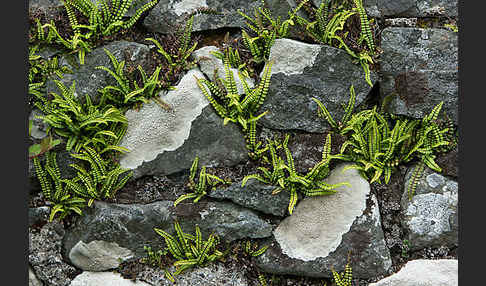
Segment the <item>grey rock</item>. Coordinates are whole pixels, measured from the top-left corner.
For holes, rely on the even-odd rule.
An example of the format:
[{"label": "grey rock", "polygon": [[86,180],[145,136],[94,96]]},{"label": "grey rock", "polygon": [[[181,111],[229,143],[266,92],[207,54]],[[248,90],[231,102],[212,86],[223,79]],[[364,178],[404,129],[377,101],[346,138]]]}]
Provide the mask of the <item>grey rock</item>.
[{"label": "grey rock", "polygon": [[458,17],[458,11],[457,7],[458,0],[373,0],[377,2],[377,6],[380,12],[383,17],[428,17],[437,16]]},{"label": "grey rock", "polygon": [[351,251],[351,259],[355,262],[353,266],[353,273],[363,279],[370,278],[387,273],[391,266],[391,261],[389,251],[385,244],[383,232],[381,226],[381,219],[376,198],[373,194],[368,200],[365,199],[370,190],[368,182],[360,176],[356,170],[347,170],[345,175],[341,174],[343,164],[332,171],[327,182],[334,183],[348,181],[351,185],[351,191],[347,191],[345,186],[341,187],[337,194],[321,197],[307,198],[298,204],[293,215],[282,221],[274,232],[274,240],[268,250],[262,255],[256,258],[256,263],[264,272],[314,277],[331,277],[331,266],[340,271],[343,270],[347,262],[348,251]]},{"label": "grey rock", "polygon": [[47,135],[46,133],[47,125],[43,120],[38,118],[38,117],[43,115],[43,114],[40,110],[34,109],[30,114],[28,119],[32,121],[32,127],[30,131],[30,136],[35,139],[42,139],[46,137]]},{"label": "grey rock", "polygon": [[458,286],[458,260],[452,259],[429,260],[421,259],[419,260],[414,260],[410,261],[398,272],[375,283],[368,284],[371,286],[433,286],[437,285],[446,286]]},{"label": "grey rock", "polygon": [[412,173],[416,167],[414,164],[407,172],[405,179],[405,189],[401,201],[402,226],[411,245],[410,250],[416,250],[427,247],[437,247],[441,246],[458,247],[458,215],[457,211],[458,195],[458,183],[433,171],[426,167],[424,172],[416,187],[415,194],[410,202],[407,191]]},{"label": "grey rock", "polygon": [[50,211],[49,207],[45,206],[42,207],[33,208],[29,208],[28,213],[29,227],[31,227],[34,225],[45,223],[49,220]]},{"label": "grey rock", "polygon": [[[155,249],[161,249],[164,245],[164,239],[153,231],[154,226],[170,233],[174,233],[173,222],[177,219],[185,232],[194,233],[195,224],[200,225],[203,235],[214,233],[218,234],[223,240],[228,241],[244,238],[263,238],[271,235],[272,226],[258,217],[254,212],[235,205],[231,203],[217,202],[181,203],[174,209],[172,201],[161,201],[142,205],[138,204],[123,205],[95,202],[93,208],[87,209],[84,216],[80,217],[72,227],[68,229],[63,242],[64,256],[74,263],[72,258],[81,254],[85,256],[83,263],[76,266],[83,268],[93,262],[96,268],[86,267],[98,271],[102,271],[117,267],[113,261],[120,263],[131,258],[139,258],[145,255],[144,246],[148,245]],[[100,263],[98,257],[105,254],[109,257],[108,263]]]},{"label": "grey rock", "polygon": [[[177,0],[173,1],[165,0],[161,0],[148,14],[143,23],[147,29],[154,32],[167,33],[173,31],[176,25],[184,24],[185,17],[189,13],[198,8],[211,8],[222,14],[215,15],[198,13],[194,18],[193,31],[197,31],[212,30],[222,28],[241,28],[245,27],[245,19],[236,12],[240,9],[248,15],[253,16],[253,9],[260,5],[260,1],[216,0]],[[267,2],[274,18],[281,16],[286,20],[287,13],[291,7],[286,0],[272,0]]]},{"label": "grey rock", "polygon": [[29,286],[41,286],[43,285],[41,281],[36,277],[31,267],[29,266],[28,274],[29,278]]},{"label": "grey rock", "polygon": [[385,25],[389,26],[406,27],[416,27],[417,25],[417,18],[389,18],[385,19]]},{"label": "grey rock", "polygon": [[133,253],[129,250],[119,246],[114,242],[100,241],[96,240],[86,244],[83,241],[79,241],[71,250],[69,254],[69,259],[73,265],[86,271],[102,271],[108,269],[112,269],[116,268],[120,265],[120,261],[125,261],[133,257]]},{"label": "grey rock", "polygon": [[[74,80],[76,83],[76,96],[84,100],[85,95],[89,95],[95,104],[99,101],[99,97],[98,90],[107,85],[116,85],[116,81],[108,72],[101,70],[95,68],[98,66],[105,66],[108,68],[113,69],[110,59],[104,50],[105,48],[111,52],[118,61],[126,60],[125,66],[132,66],[136,68],[139,64],[147,71],[150,62],[149,51],[149,47],[145,45],[137,43],[124,41],[116,41],[97,48],[86,54],[84,65],[79,65],[79,61],[76,54],[69,56],[65,56],[60,60],[60,64],[65,64],[72,68],[73,74],[65,74],[60,81],[69,87]],[[53,92],[60,93],[55,83],[51,80],[47,80],[46,85],[47,93]]]},{"label": "grey rock", "polygon": [[123,278],[119,273],[109,272],[89,272],[85,271],[79,275],[74,278],[71,282],[70,286],[151,286],[143,281],[138,281],[134,282],[128,279]]},{"label": "grey rock", "polygon": [[44,285],[63,286],[68,286],[77,269],[64,261],[61,253],[62,241],[64,234],[64,228],[59,222],[55,221],[46,224],[38,231],[29,228],[29,248],[28,261],[38,279],[42,281]]},{"label": "grey rock", "polygon": [[39,9],[42,11],[46,11],[52,9],[56,9],[64,6],[61,0],[29,0],[28,2],[29,10],[35,9]]},{"label": "grey rock", "polygon": [[[290,130],[291,129],[322,133],[329,129],[327,121],[317,116],[318,106],[312,99],[314,97],[320,100],[327,108],[335,120],[339,120],[344,115],[344,110],[341,105],[348,103],[350,86],[353,85],[356,93],[356,105],[359,106],[364,100],[371,88],[365,81],[362,67],[353,63],[350,55],[346,51],[328,46],[308,44],[288,39],[277,39],[271,49],[270,60],[275,60],[271,71],[272,75],[268,94],[260,110],[270,112],[259,121],[267,128]],[[371,71],[371,81],[375,83],[377,76]]]},{"label": "grey rock", "polygon": [[285,215],[290,198],[289,193],[284,191],[272,196],[272,191],[277,187],[275,186],[265,184],[253,179],[249,179],[244,187],[241,187],[241,182],[237,182],[224,189],[220,188],[209,192],[207,196],[217,199],[227,199],[239,205],[268,214],[282,217]]},{"label": "grey rock", "polygon": [[390,96],[391,100],[388,107],[389,111],[393,113],[406,115],[417,118],[421,118],[428,114],[439,102],[444,101],[443,109],[457,125],[458,115],[458,52],[457,33],[441,29],[400,28],[396,27],[390,27],[383,30],[381,39],[383,52],[381,59],[381,71],[383,75],[383,82],[381,86],[382,97]]}]

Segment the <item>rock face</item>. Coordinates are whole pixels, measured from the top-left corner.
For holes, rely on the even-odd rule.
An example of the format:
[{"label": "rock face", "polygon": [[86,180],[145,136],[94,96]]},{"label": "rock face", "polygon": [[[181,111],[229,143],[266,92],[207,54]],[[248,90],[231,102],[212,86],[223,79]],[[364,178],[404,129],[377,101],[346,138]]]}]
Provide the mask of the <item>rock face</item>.
[{"label": "rock face", "polygon": [[[151,31],[163,33],[168,33],[174,30],[176,24],[184,24],[185,16],[199,8],[211,8],[220,14],[207,14],[197,13],[194,18],[193,31],[212,30],[222,28],[241,28],[245,27],[245,19],[236,12],[241,9],[245,14],[253,16],[253,9],[259,6],[261,2],[246,0],[173,0],[161,0],[149,13],[143,22],[144,26]],[[288,2],[283,0],[267,1],[274,17],[282,16],[283,18],[287,17],[287,12],[290,8]]]},{"label": "rock face", "polygon": [[[356,94],[356,106],[362,103],[371,88],[364,79],[364,72],[361,66],[352,63],[352,58],[346,51],[328,46],[308,44],[288,39],[277,39],[271,49],[270,60],[275,60],[271,70],[272,75],[268,94],[260,110],[270,112],[259,121],[266,127],[276,129],[292,129],[310,132],[324,132],[329,129],[328,122],[317,117],[318,105],[311,99],[314,97],[320,100],[327,108],[335,120],[340,120],[344,114],[344,110],[341,105],[348,102],[350,94],[349,89],[353,84]],[[375,82],[377,76],[371,71],[371,81]]]},{"label": "rock face", "polygon": [[383,75],[382,97],[391,96],[391,100],[388,107],[390,112],[418,118],[422,118],[432,110],[439,102],[444,101],[443,111],[457,124],[458,116],[458,54],[457,33],[441,29],[429,29],[391,27],[383,30],[381,37],[383,53],[381,57],[381,71]]},{"label": "rock face", "polygon": [[38,231],[34,231],[33,229],[29,229],[29,250],[28,261],[38,279],[42,281],[44,285],[63,286],[67,286],[78,270],[64,261],[61,254],[62,243],[62,239],[64,235],[64,230],[62,225],[55,221],[46,224]]},{"label": "rock face", "polygon": [[39,281],[35,275],[31,267],[29,266],[28,274],[29,278],[29,286],[42,286],[42,282]]},{"label": "rock face", "polygon": [[277,187],[275,186],[267,185],[253,179],[249,179],[243,188],[241,186],[241,182],[237,182],[224,189],[217,189],[208,193],[208,196],[217,199],[227,199],[242,206],[259,211],[264,213],[282,217],[285,215],[290,198],[289,192],[281,192],[275,195],[272,195],[272,191]]},{"label": "rock face", "polygon": [[64,256],[81,269],[91,271],[102,271],[118,267],[121,262],[133,258],[137,258],[145,255],[144,246],[149,245],[154,249],[161,249],[164,245],[164,239],[154,232],[153,227],[159,228],[174,234],[173,223],[177,218],[185,232],[193,233],[196,224],[200,225],[203,235],[208,235],[213,232],[219,235],[223,240],[230,241],[243,238],[263,238],[271,235],[272,226],[261,219],[254,212],[242,208],[230,203],[216,202],[190,204],[181,203],[174,210],[172,201],[160,201],[154,203],[142,205],[137,204],[123,205],[95,202],[93,208],[86,210],[85,215],[78,220],[73,227],[68,230],[64,240]]},{"label": "rock face", "polygon": [[382,17],[426,17],[437,16],[458,17],[458,11],[457,7],[458,0],[374,0],[369,2],[375,2],[379,10]]},{"label": "rock face", "polygon": [[375,283],[368,284],[371,286],[434,286],[438,285],[445,286],[458,286],[458,260],[450,260],[446,259],[436,260],[422,260],[414,260],[410,261],[398,272]]},{"label": "rock face", "polygon": [[144,282],[138,281],[134,282],[128,279],[124,279],[120,274],[111,272],[84,272],[74,278],[69,286],[149,286],[151,285]]},{"label": "rock face", "polygon": [[[125,66],[129,65],[136,68],[139,64],[146,70],[150,59],[148,46],[138,43],[123,41],[115,41],[101,47],[99,47],[86,54],[84,65],[79,65],[79,61],[77,55],[66,58],[60,61],[60,64],[68,64],[71,68],[74,74],[65,74],[61,81],[68,87],[75,81],[76,83],[76,93],[78,97],[84,98],[86,93],[95,103],[99,101],[99,97],[98,90],[107,85],[116,85],[116,81],[108,72],[101,70],[95,68],[98,66],[105,66],[108,68],[113,69],[111,62],[107,54],[105,53],[104,48],[110,51],[118,61],[126,60]],[[51,92],[60,93],[54,81],[48,80],[46,86],[47,93]],[[68,58],[72,60],[68,62]]]},{"label": "rock face", "polygon": [[405,186],[405,190],[402,197],[401,204],[403,220],[402,221],[402,226],[407,234],[407,238],[411,244],[410,249],[415,250],[427,247],[436,247],[444,245],[450,247],[458,246],[458,215],[457,211],[458,193],[458,183],[426,168],[416,188],[415,194],[410,202],[407,190],[414,166],[407,171]]},{"label": "rock face", "polygon": [[359,257],[353,266],[353,272],[358,276],[364,279],[386,273],[391,265],[391,261],[388,249],[386,247],[380,221],[380,215],[376,199],[373,195],[367,202],[366,198],[370,190],[369,183],[353,168],[342,173],[346,163],[335,168],[331,173],[327,181],[332,184],[345,181],[351,184],[351,188],[344,186],[340,187],[338,193],[327,196],[306,198],[299,203],[291,216],[282,221],[274,232],[275,241],[271,247],[262,255],[256,258],[257,264],[263,271],[278,274],[300,275],[314,277],[331,277],[331,267],[344,270],[349,250],[352,257]]}]

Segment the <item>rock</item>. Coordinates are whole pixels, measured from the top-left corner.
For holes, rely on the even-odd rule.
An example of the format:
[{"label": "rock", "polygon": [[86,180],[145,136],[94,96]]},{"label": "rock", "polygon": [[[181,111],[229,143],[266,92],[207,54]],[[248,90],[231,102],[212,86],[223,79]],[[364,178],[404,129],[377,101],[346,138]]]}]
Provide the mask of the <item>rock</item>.
[{"label": "rock", "polygon": [[409,200],[408,191],[407,191],[414,166],[408,170],[405,179],[405,190],[402,196],[401,203],[402,226],[407,234],[407,238],[411,244],[410,249],[415,250],[427,247],[436,247],[443,246],[453,247],[458,246],[458,215],[457,211],[458,195],[458,183],[433,171],[426,167],[424,172],[416,188],[412,201]]},{"label": "rock", "polygon": [[[222,61],[210,52],[220,52],[218,48],[214,46],[205,46],[193,52],[192,56],[197,60],[201,71],[203,72],[206,77],[212,81],[216,70],[217,70],[217,76],[222,79],[225,79],[225,69]],[[237,89],[239,94],[244,94],[244,90],[237,69],[231,68],[232,73],[236,83]],[[254,87],[254,82],[252,78],[247,78],[246,81],[249,87]]]},{"label": "rock", "polygon": [[368,284],[371,286],[433,286],[437,285],[446,286],[458,286],[458,260],[451,259],[429,260],[419,259],[421,260],[414,260],[410,261],[398,272],[375,283]]},{"label": "rock", "polygon": [[29,286],[42,286],[42,282],[38,280],[34,273],[31,267],[29,266],[28,274],[29,278]]},{"label": "rock", "polygon": [[[353,63],[351,57],[346,51],[328,46],[309,44],[287,39],[277,39],[271,49],[270,60],[275,60],[271,70],[272,75],[268,94],[260,110],[270,112],[259,121],[267,128],[290,130],[291,129],[322,133],[330,129],[326,120],[317,116],[318,106],[312,99],[314,97],[320,100],[326,107],[336,121],[342,118],[344,110],[341,104],[347,104],[350,94],[349,89],[353,84],[356,94],[356,107],[361,104],[371,89],[364,79],[364,72],[361,66]],[[377,76],[371,71],[371,81],[375,83]]]},{"label": "rock", "polygon": [[41,111],[37,109],[34,109],[30,114],[28,119],[30,120],[28,121],[32,120],[32,127],[29,134],[33,139],[42,139],[46,137],[47,136],[46,132],[45,132],[48,126],[47,125],[43,120],[38,118],[38,116],[42,116],[43,115]]},{"label": "rock", "polygon": [[275,195],[272,195],[272,191],[277,187],[275,186],[265,184],[253,179],[249,179],[244,187],[241,187],[241,181],[233,184],[227,188],[223,189],[217,189],[209,192],[207,196],[217,199],[227,199],[242,206],[259,211],[264,213],[282,217],[285,215],[290,198],[289,192],[281,192]]},{"label": "rock", "polygon": [[[149,47],[145,45],[133,42],[121,41],[115,41],[103,46],[99,47],[86,54],[84,65],[79,65],[79,60],[76,53],[67,57],[63,57],[59,65],[66,64],[72,69],[73,74],[65,74],[61,80],[67,87],[71,86],[72,82],[76,81],[76,95],[83,100],[87,93],[95,104],[99,101],[99,97],[98,90],[108,85],[116,85],[116,81],[107,71],[96,69],[97,66],[104,66],[113,70],[112,64],[108,56],[104,50],[105,48],[111,52],[118,61],[126,60],[125,67],[132,66],[135,68],[140,64],[145,71],[148,71],[147,67],[150,66]],[[52,80],[47,80],[46,85],[47,93],[53,92],[60,93],[56,85]]]},{"label": "rock", "polygon": [[49,207],[45,206],[41,207],[33,208],[29,208],[28,213],[29,227],[33,227],[31,226],[36,225],[47,223],[48,219],[49,219],[50,211]]},{"label": "rock", "polygon": [[451,17],[458,17],[457,0],[374,0],[370,2],[376,2],[382,17],[430,17],[434,16]]},{"label": "rock", "polygon": [[50,10],[55,10],[64,7],[62,1],[56,0],[29,0],[28,3],[29,10],[39,9],[42,12],[47,12]]},{"label": "rock", "polygon": [[38,279],[42,281],[44,285],[61,286],[68,286],[72,278],[77,272],[76,268],[66,263],[63,259],[61,253],[62,241],[64,234],[64,228],[59,222],[55,221],[45,224],[39,231],[29,228],[29,248],[28,261]]},{"label": "rock", "polygon": [[[199,8],[210,8],[221,14],[207,14],[197,13],[194,18],[193,31],[213,30],[223,28],[241,28],[246,27],[244,17],[237,13],[237,10],[241,10],[249,16],[253,16],[253,9],[260,6],[260,2],[247,0],[243,1],[233,0],[177,0],[173,1],[161,0],[149,13],[142,24],[151,32],[168,33],[173,32],[177,25],[184,25],[185,19],[189,13]],[[274,18],[281,16],[285,20],[291,7],[287,1],[280,0],[267,1]]]},{"label": "rock", "polygon": [[96,201],[93,208],[89,208],[85,212],[67,232],[63,242],[64,248],[64,255],[75,265],[83,270],[94,271],[102,271],[118,267],[120,263],[131,258],[139,258],[146,255],[144,248],[145,244],[155,249],[162,249],[165,243],[164,239],[153,230],[154,226],[170,233],[174,233],[173,224],[177,218],[185,232],[194,233],[196,223],[201,227],[202,235],[208,235],[213,232],[219,235],[222,240],[229,241],[244,238],[263,238],[271,235],[272,226],[261,219],[254,212],[242,208],[231,203],[216,202],[182,203],[175,208],[173,206],[173,201],[160,201],[149,204],[132,204],[128,205],[112,204]]},{"label": "rock", "polygon": [[447,176],[451,176],[455,178],[458,178],[459,172],[459,164],[458,151],[458,147],[457,147],[452,150],[446,153],[438,154],[436,160],[435,159],[436,162],[442,170],[442,173]]},{"label": "rock", "polygon": [[383,52],[381,56],[381,71],[383,75],[383,82],[381,86],[382,97],[390,96],[390,101],[388,109],[392,113],[401,114],[417,118],[421,118],[428,114],[439,102],[444,101],[443,111],[457,124],[458,116],[458,52],[457,33],[441,29],[431,29],[409,28],[390,27],[383,30],[381,40]]},{"label": "rock", "polygon": [[[227,265],[220,263],[211,263],[206,266],[202,267],[193,268],[184,272],[179,275],[175,276],[177,285],[184,286],[202,285],[209,286],[234,285],[243,286],[249,285],[245,273],[246,271],[240,267],[236,267],[235,265]],[[162,286],[167,286],[174,284],[165,278],[165,273],[160,269],[156,269],[147,266],[143,266],[143,270],[138,274],[137,278],[141,280],[149,282],[153,285]]]},{"label": "rock", "polygon": [[124,279],[119,273],[109,272],[87,272],[85,271],[79,275],[74,278],[71,282],[70,286],[149,286],[151,285],[141,281],[132,282],[134,281],[128,279]]},{"label": "rock", "polygon": [[370,191],[369,183],[354,169],[350,169],[342,173],[343,169],[348,164],[341,164],[333,170],[327,180],[330,183],[337,183],[345,181],[351,184],[351,188],[345,186],[339,187],[338,193],[327,196],[306,198],[299,203],[291,216],[283,220],[274,232],[274,240],[272,246],[262,255],[256,258],[256,263],[263,271],[276,274],[284,274],[315,277],[331,277],[331,266],[339,271],[343,270],[347,262],[348,254],[351,250],[351,260],[354,261],[353,268],[353,273],[363,279],[374,277],[386,273],[391,266],[390,254],[385,244],[377,201],[374,195],[366,201],[366,198]]}]

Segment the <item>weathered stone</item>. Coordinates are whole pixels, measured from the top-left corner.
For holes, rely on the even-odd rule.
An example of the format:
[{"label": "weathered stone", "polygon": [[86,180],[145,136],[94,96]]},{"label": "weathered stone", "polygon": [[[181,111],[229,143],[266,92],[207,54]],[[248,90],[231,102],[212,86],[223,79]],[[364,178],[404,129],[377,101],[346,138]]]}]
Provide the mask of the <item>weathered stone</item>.
[{"label": "weathered stone", "polygon": [[29,116],[29,121],[32,121],[32,124],[29,135],[33,138],[36,139],[42,139],[47,136],[46,132],[45,132],[47,128],[47,125],[42,119],[38,118],[38,117],[43,115],[41,111],[34,109]]},{"label": "weathered stone", "polygon": [[57,0],[28,0],[29,10],[35,9],[39,9],[43,12],[47,12],[47,11],[60,8],[64,6],[62,2],[63,1]]},{"label": "weathered stone", "polygon": [[457,0],[372,0],[376,1],[378,9],[383,17],[428,17],[437,16],[458,17]]},{"label": "weathered stone", "polygon": [[358,174],[357,170],[352,169],[342,172],[347,163],[334,168],[327,180],[330,183],[337,183],[345,181],[351,184],[351,187],[343,186],[339,188],[337,193],[327,196],[306,198],[299,203],[291,216],[282,221],[274,232],[275,239],[267,251],[262,255],[256,258],[257,265],[264,271],[270,273],[296,275],[315,277],[331,277],[331,267],[337,270],[342,270],[347,262],[347,255],[351,250],[351,257],[356,257],[353,267],[353,273],[363,279],[385,274],[391,266],[390,254],[385,244],[377,201],[374,195],[366,201],[366,197],[370,191],[369,183]]},{"label": "weathered stone", "polygon": [[408,187],[411,180],[412,173],[416,166],[412,166],[407,172],[405,179],[405,186],[401,201],[401,215],[403,216],[402,225],[409,241],[411,250],[417,250],[426,247],[435,247],[444,246],[453,247],[458,246],[458,215],[457,211],[458,193],[458,183],[433,171],[426,167],[424,172],[416,187],[414,196],[409,201]]},{"label": "weathered stone", "polygon": [[42,286],[42,282],[36,277],[31,267],[29,266],[28,274],[29,278],[29,286]]},{"label": "weathered stone", "polygon": [[[177,219],[185,232],[194,233],[195,224],[200,226],[202,233],[206,236],[212,233],[218,234],[223,240],[228,241],[245,238],[263,238],[271,235],[272,226],[261,219],[253,212],[230,203],[218,202],[181,203],[174,209],[172,201],[159,201],[154,203],[141,205],[137,204],[124,205],[95,202],[93,208],[89,208],[85,212],[67,232],[64,241],[64,254],[73,264],[81,258],[83,263],[75,264],[84,270],[90,270],[102,271],[115,268],[122,262],[132,258],[139,258],[145,255],[144,246],[149,245],[154,249],[161,249],[164,245],[164,239],[153,231],[154,226],[170,233],[174,233],[173,222]],[[102,259],[97,259],[103,255],[108,256],[108,263],[104,263]]]},{"label": "weathered stone", "polygon": [[[98,66],[105,66],[113,70],[112,64],[104,49],[110,51],[118,61],[126,60],[126,66],[132,66],[136,68],[140,64],[145,71],[150,64],[149,47],[145,45],[137,43],[124,41],[115,41],[101,47],[99,47],[86,54],[84,65],[79,65],[79,61],[76,54],[69,57],[63,57],[59,64],[66,64],[72,69],[73,74],[65,74],[60,81],[69,87],[74,80],[76,84],[76,96],[84,100],[85,95],[89,95],[95,104],[99,101],[99,95],[98,90],[108,85],[116,85],[116,81],[108,72],[95,68]],[[52,80],[47,80],[46,85],[47,93],[53,92],[60,93],[56,85]]]},{"label": "weathered stone", "polygon": [[[214,46],[206,46],[194,51],[192,55],[198,62],[200,69],[208,79],[212,80],[215,74],[215,70],[217,70],[217,76],[222,79],[225,79],[225,69],[222,60],[213,55],[211,52],[220,52],[218,48]],[[231,68],[232,73],[236,83],[237,89],[239,94],[243,94],[244,90],[237,69]],[[252,78],[247,78],[246,81],[249,87],[254,87],[254,82]]]},{"label": "weathered stone", "polygon": [[68,286],[77,269],[75,268],[64,261],[61,254],[62,242],[64,234],[64,228],[59,222],[55,221],[46,224],[38,231],[29,228],[29,250],[28,261],[38,279],[42,281],[44,285],[63,286]]},{"label": "weathered stone", "polygon": [[217,199],[228,199],[235,203],[248,208],[260,211],[264,213],[282,217],[285,215],[290,198],[289,192],[281,192],[275,195],[272,195],[272,191],[277,187],[275,186],[265,184],[253,179],[249,179],[244,187],[241,187],[241,182],[237,182],[224,189],[218,189],[209,192],[208,196]]},{"label": "weathered stone", "polygon": [[[173,31],[176,25],[184,24],[185,16],[199,8],[210,8],[221,14],[209,14],[197,13],[194,18],[193,31],[212,30],[222,28],[241,28],[245,27],[245,19],[236,11],[241,10],[248,15],[253,16],[253,9],[260,6],[260,2],[256,1],[220,0],[177,0],[171,1],[165,0],[161,0],[148,14],[143,23],[147,29],[154,32],[167,33]],[[281,16],[286,20],[287,13],[291,8],[288,1],[280,0],[272,0],[267,3],[275,18]]]},{"label": "weathered stone", "polygon": [[[330,128],[325,118],[318,118],[318,106],[311,98],[318,98],[327,108],[335,120],[342,118],[344,111],[342,105],[348,102],[350,94],[349,88],[353,85],[356,93],[356,106],[360,105],[371,89],[364,79],[364,72],[361,66],[353,63],[351,57],[346,51],[328,46],[309,44],[287,39],[277,39],[271,49],[270,60],[275,60],[271,70],[272,75],[268,94],[260,110],[270,112],[259,121],[267,128],[288,130],[292,129],[310,132],[324,132]],[[371,71],[370,75],[372,83],[376,81],[377,77],[375,73]]]},{"label": "weathered stone", "polygon": [[137,281],[135,282],[131,280],[123,278],[119,273],[109,272],[89,272],[85,271],[79,275],[74,278],[71,282],[70,286],[151,286],[143,281]]},{"label": "weathered stone", "polygon": [[410,261],[398,272],[375,283],[368,284],[371,286],[434,286],[438,285],[445,286],[458,286],[458,260],[449,259],[429,260],[419,259],[421,260],[414,260]]},{"label": "weathered stone", "polygon": [[41,207],[33,208],[29,208],[28,213],[29,227],[47,222],[49,217],[50,212],[49,207],[45,206]]},{"label": "weathered stone", "polygon": [[390,27],[383,30],[381,39],[383,52],[381,59],[381,71],[383,75],[383,82],[381,86],[382,97],[391,97],[388,109],[391,113],[402,114],[417,118],[421,118],[428,114],[439,102],[444,101],[443,109],[457,125],[458,115],[458,52],[457,33],[441,29],[431,29],[409,28]]}]

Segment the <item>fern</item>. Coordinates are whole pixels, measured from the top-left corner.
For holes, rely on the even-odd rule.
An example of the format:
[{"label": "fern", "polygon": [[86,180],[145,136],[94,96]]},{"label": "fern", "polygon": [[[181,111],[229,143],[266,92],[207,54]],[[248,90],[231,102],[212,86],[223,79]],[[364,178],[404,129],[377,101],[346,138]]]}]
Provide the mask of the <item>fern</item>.
[{"label": "fern", "polygon": [[261,255],[268,249],[269,245],[267,245],[258,249],[258,243],[256,243],[252,244],[251,241],[247,240],[249,241],[244,242],[244,247],[243,249],[246,254],[251,256],[256,257]]},{"label": "fern", "polygon": [[425,165],[423,162],[419,162],[417,166],[415,167],[413,171],[410,179],[409,184],[407,187],[407,191],[409,198],[409,200],[412,200],[413,195],[414,197],[415,190],[419,181],[422,176],[424,171]]},{"label": "fern", "polygon": [[317,103],[319,109],[318,110],[318,117],[324,117],[331,127],[339,132],[346,126],[353,112],[356,100],[356,96],[353,85],[351,85],[350,90],[350,97],[347,105],[345,109],[345,113],[340,121],[336,123],[331,115],[327,109],[321,101],[315,98],[311,98]]},{"label": "fern", "polygon": [[336,286],[352,286],[352,268],[348,262],[345,267],[345,269],[344,273],[340,274],[335,271],[336,270],[332,269],[332,273],[334,281],[336,284]]},{"label": "fern", "polygon": [[363,40],[366,41],[367,46],[370,52],[374,52],[375,48],[375,47],[369,21],[368,20],[366,12],[363,6],[362,0],[354,0],[354,3],[358,12],[360,17],[361,31],[360,40],[359,38],[358,44],[360,44]]}]

